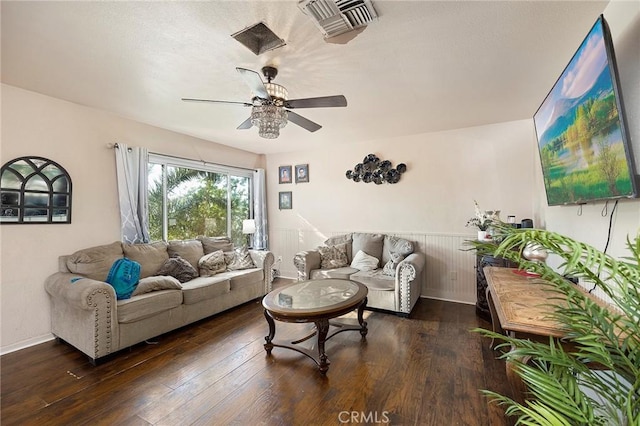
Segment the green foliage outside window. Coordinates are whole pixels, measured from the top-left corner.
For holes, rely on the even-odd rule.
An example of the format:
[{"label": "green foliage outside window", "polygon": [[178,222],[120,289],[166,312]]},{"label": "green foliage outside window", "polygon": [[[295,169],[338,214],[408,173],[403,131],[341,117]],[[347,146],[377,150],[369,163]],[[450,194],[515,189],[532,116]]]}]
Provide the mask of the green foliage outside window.
[{"label": "green foliage outside window", "polygon": [[[149,163],[148,201],[149,207],[149,224],[151,240],[169,240],[194,238],[199,235],[216,236],[230,236],[236,245],[246,244],[246,238],[242,233],[242,221],[250,217],[250,178],[189,168]],[[163,173],[166,173],[166,201],[163,196]],[[167,220],[167,236],[163,235],[163,220]],[[164,218],[163,205],[167,202],[167,217]]]}]

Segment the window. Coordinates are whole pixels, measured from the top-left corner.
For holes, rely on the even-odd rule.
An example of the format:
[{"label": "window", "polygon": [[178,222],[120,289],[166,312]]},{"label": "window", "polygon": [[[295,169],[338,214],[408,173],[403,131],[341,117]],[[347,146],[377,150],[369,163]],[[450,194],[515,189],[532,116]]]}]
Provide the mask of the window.
[{"label": "window", "polygon": [[1,196],[0,223],[25,224],[60,223],[71,223],[71,203],[72,185],[70,177],[63,167],[51,160],[41,157],[21,157],[6,163],[0,170],[0,190]]},{"label": "window", "polygon": [[252,184],[252,171],[248,170],[204,163],[153,154],[149,154],[148,179],[149,229],[151,240],[169,240],[194,238],[199,235],[216,236],[230,236],[235,245],[244,245],[248,242],[242,231],[242,221],[251,217]]}]

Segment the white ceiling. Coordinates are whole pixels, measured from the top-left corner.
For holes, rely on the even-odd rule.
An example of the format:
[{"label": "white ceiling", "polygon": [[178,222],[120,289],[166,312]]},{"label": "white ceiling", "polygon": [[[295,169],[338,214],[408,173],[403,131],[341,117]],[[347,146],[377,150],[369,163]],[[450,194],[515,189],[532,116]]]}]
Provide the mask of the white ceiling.
[{"label": "white ceiling", "polygon": [[[296,1],[57,2],[1,1],[2,82],[72,102],[109,111],[131,119],[257,153],[270,153],[319,149],[331,145],[531,118],[608,1],[372,1],[380,18],[346,43],[326,42],[311,20],[298,9]],[[182,97],[249,101],[250,92],[234,68],[239,66],[259,71],[263,65],[276,65],[280,70],[275,82],[287,87],[291,99],[344,94],[349,102],[347,108],[296,109],[297,113],[324,126],[314,134],[290,123],[275,141],[258,137],[257,129],[235,130],[249,115],[249,107],[181,102]],[[229,35],[262,21],[287,42],[286,46],[257,56]]]}]

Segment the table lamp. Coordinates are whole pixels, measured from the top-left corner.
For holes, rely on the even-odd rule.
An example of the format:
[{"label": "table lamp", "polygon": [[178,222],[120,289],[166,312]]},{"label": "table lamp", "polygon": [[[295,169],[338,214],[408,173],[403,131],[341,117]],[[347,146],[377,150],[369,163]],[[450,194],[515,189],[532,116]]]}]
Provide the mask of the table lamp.
[{"label": "table lamp", "polygon": [[251,235],[255,233],[256,231],[256,224],[254,219],[247,219],[242,221],[242,233],[248,235],[248,248],[252,248],[252,239]]}]

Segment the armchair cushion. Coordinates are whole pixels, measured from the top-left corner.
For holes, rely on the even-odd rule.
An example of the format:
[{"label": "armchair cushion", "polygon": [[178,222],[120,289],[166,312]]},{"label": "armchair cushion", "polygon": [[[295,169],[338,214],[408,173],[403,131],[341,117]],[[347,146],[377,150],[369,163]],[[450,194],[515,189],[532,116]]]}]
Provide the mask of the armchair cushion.
[{"label": "armchair cushion", "polygon": [[361,250],[356,253],[350,266],[357,269],[361,271],[372,271],[378,268],[379,259],[364,252]]},{"label": "armchair cushion", "polygon": [[359,282],[367,286],[368,290],[375,290],[390,291],[395,289],[395,279],[384,274],[381,269],[370,271],[360,271],[351,275],[350,279],[354,281]]},{"label": "armchair cushion", "polygon": [[352,252],[357,254],[360,250],[375,258],[379,261],[382,257],[384,234],[357,233],[353,233],[352,236],[353,240],[352,247]]},{"label": "armchair cushion", "polygon": [[310,274],[309,279],[323,279],[327,278],[344,279],[350,279],[351,276],[359,270],[348,266],[346,267],[331,269],[317,269],[311,270]]},{"label": "armchair cushion", "polygon": [[348,260],[346,246],[346,243],[334,245],[328,246],[321,246],[317,248],[320,254],[321,264],[321,268],[326,269],[330,269],[343,267],[349,265]]}]

